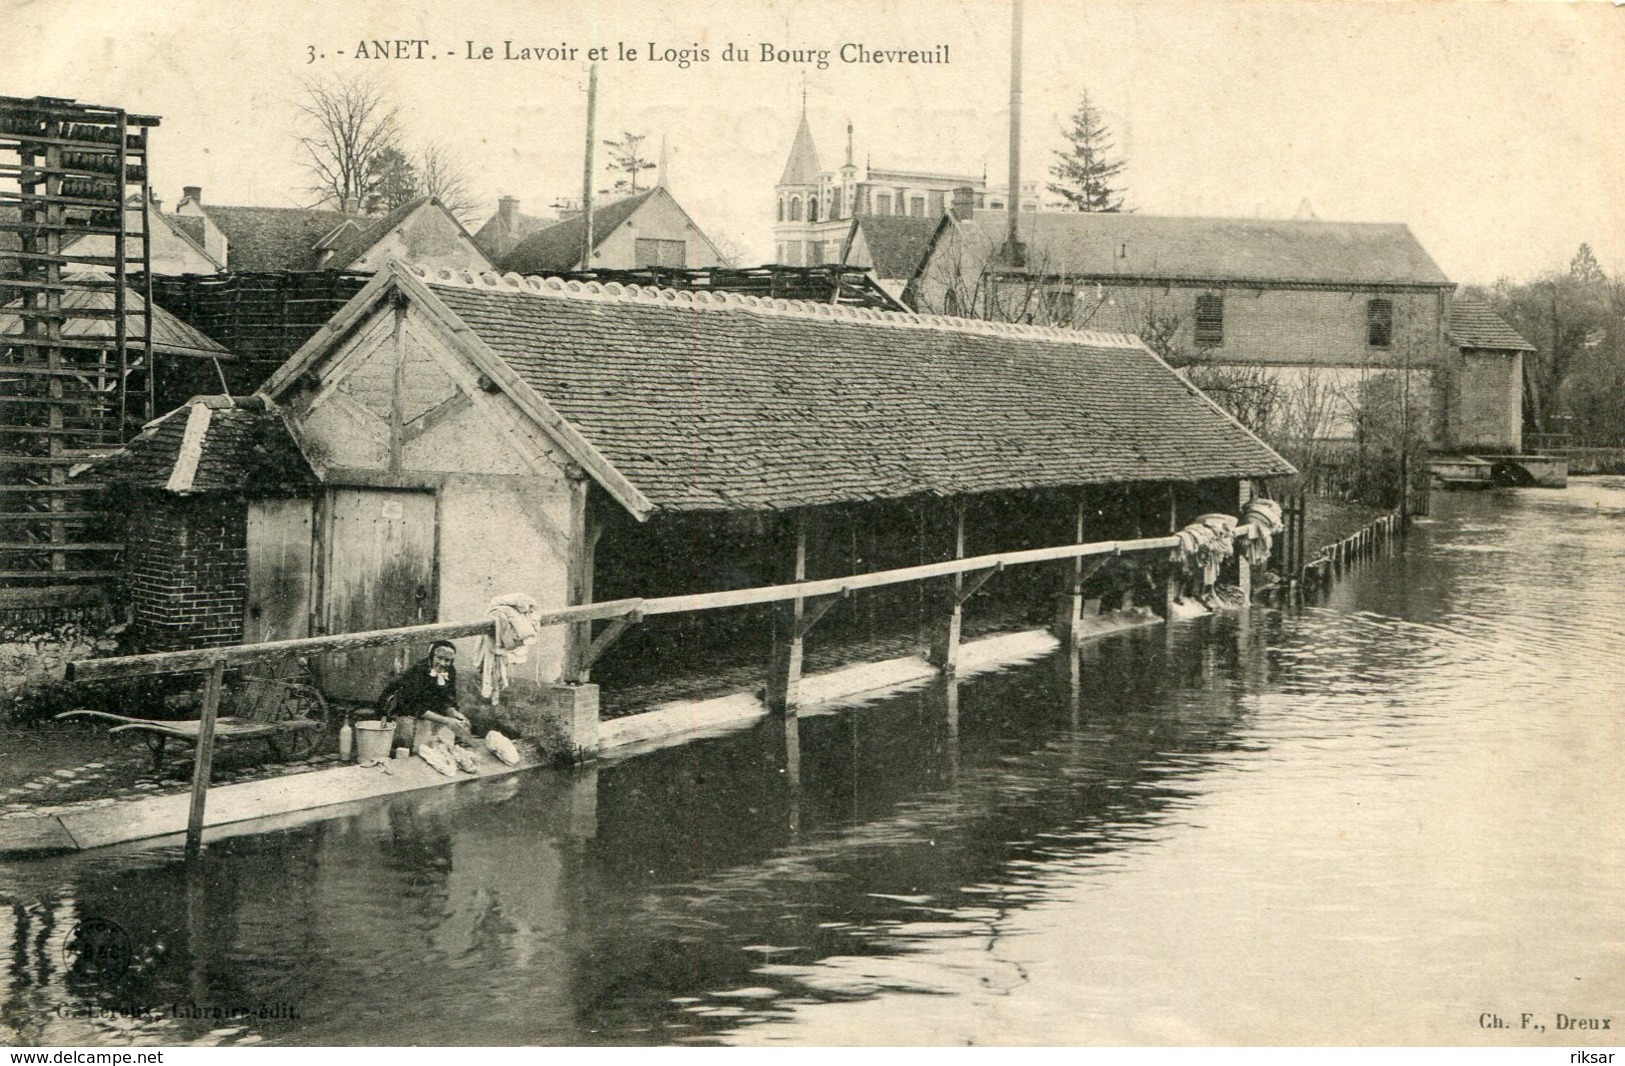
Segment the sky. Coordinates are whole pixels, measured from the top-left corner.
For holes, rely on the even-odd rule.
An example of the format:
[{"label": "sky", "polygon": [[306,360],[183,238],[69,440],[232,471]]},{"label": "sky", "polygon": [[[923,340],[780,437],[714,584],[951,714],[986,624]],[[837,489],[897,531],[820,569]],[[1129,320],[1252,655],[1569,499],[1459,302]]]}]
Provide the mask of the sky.
[{"label": "sky", "polygon": [[[391,89],[411,137],[438,140],[465,163],[488,215],[499,195],[516,195],[530,214],[580,192],[589,48],[608,49],[599,67],[599,141],[633,131],[669,145],[671,190],[701,226],[753,263],[771,257],[773,188],[789,150],[803,96],[823,165],[839,165],[850,120],[860,162],[1006,177],[1009,115],[1010,0],[623,0],[614,4],[532,0],[487,0],[477,5],[401,0],[171,0],[0,0],[0,95],[56,95],[163,116],[153,142],[155,192],[172,205],[184,184],[203,186],[206,202],[295,206],[313,202],[294,136],[296,104],[310,79],[367,73]],[[1625,106],[1625,7],[1596,0],[1026,0],[1024,41],[1023,177],[1044,177],[1064,124],[1085,89],[1104,111],[1122,157],[1129,207],[1144,214],[1292,217],[1306,204],[1322,220],[1406,222],[1451,279],[1474,284],[1565,267],[1580,242],[1589,242],[1607,270],[1625,270]],[[894,51],[949,48],[946,65],[842,63],[842,45]],[[359,40],[425,40],[424,58],[358,58]],[[522,46],[576,49],[559,59],[501,59]],[[750,60],[725,60],[729,44]]]}]

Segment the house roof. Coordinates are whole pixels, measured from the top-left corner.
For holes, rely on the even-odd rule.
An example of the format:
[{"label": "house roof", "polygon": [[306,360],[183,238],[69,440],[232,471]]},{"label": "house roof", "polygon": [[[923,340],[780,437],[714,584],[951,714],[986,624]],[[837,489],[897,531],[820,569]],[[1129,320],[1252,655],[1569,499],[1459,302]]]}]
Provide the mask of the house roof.
[{"label": "house roof", "polygon": [[[1022,212],[1019,233],[1028,247],[1029,270],[1043,274],[1098,277],[1122,276],[1234,282],[1248,281],[1447,286],[1451,284],[1404,224],[1156,216],[1124,213],[1051,212]],[[962,226],[990,248],[999,248],[1006,238],[1007,217],[1004,213],[978,212]]]},{"label": "house roof", "polygon": [[167,213],[161,216],[174,228],[183,233],[201,248],[204,244],[206,238],[205,229],[205,219],[199,216],[192,216]]},{"label": "house roof", "polygon": [[[578,215],[538,230],[514,246],[502,263],[503,270],[527,274],[548,274],[572,270],[580,263],[582,242],[585,231],[585,216]],[[593,233],[594,248],[635,213],[644,203],[661,190],[657,187],[601,206],[594,210]]]},{"label": "house roof", "polygon": [[655,509],[676,511],[769,510],[904,497],[1138,481],[1280,476],[1293,468],[1130,336],[909,315],[775,300],[527,278],[435,273],[397,266],[402,286],[437,303],[596,450]]},{"label": "house roof", "polygon": [[240,397],[201,396],[151,422],[127,445],[90,466],[82,477],[99,482],[163,490],[179,494],[296,491],[317,484],[316,476],[297,444],[279,408],[263,396]]},{"label": "house roof", "polygon": [[873,272],[876,277],[891,280],[907,280],[913,278],[931,245],[931,240],[939,224],[939,219],[907,216],[865,214],[854,217],[842,254],[842,262],[847,263],[858,233],[861,228],[873,263]]},{"label": "house roof", "polygon": [[324,269],[345,269],[421,208],[432,203],[438,206],[440,201],[425,196],[416,198],[373,220],[352,220],[354,225],[343,229],[330,244],[332,255],[324,265]]},{"label": "house roof", "polygon": [[1509,351],[1537,351],[1536,347],[1526,340],[1484,301],[1471,297],[1457,296],[1452,301],[1448,329],[1450,340],[1459,348],[1490,349]]},{"label": "house roof", "polygon": [[807,116],[803,109],[786,165],[778,184],[783,185],[817,185],[822,171],[818,158]]},{"label": "house roof", "polygon": [[554,225],[558,220],[530,215],[515,211],[505,218],[500,210],[479,228],[473,236],[474,243],[494,262],[500,262],[520,241],[541,229]]},{"label": "house roof", "polygon": [[[170,354],[230,358],[228,351],[201,331],[174,316],[155,303],[152,312],[154,350]],[[111,346],[115,339],[115,325],[111,318],[68,318],[63,327],[63,336],[70,339],[87,338],[105,339]],[[113,289],[95,290],[70,289],[62,298],[64,309],[112,310],[114,303]],[[23,319],[0,308],[0,337],[15,337],[24,334]],[[130,315],[126,326],[129,343],[136,344],[144,340],[142,315]],[[108,275],[93,271],[83,271],[67,275],[66,281],[111,281]],[[137,310],[144,306],[142,297],[134,288],[126,287],[126,307]],[[20,306],[20,301],[15,301],[8,306]]]},{"label": "house roof", "polygon": [[348,220],[364,227],[371,223],[369,219],[328,210],[298,208],[209,205],[202,208],[228,239],[228,267],[233,271],[317,270],[319,257],[316,245]]}]

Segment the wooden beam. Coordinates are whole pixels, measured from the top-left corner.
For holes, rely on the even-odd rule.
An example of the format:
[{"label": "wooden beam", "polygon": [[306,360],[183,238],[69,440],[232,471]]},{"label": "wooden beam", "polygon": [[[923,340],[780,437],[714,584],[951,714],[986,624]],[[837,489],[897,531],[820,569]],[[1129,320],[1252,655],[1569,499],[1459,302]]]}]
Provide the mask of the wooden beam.
[{"label": "wooden beam", "polygon": [[[76,660],[67,664],[67,679],[75,681],[92,681],[132,676],[195,672],[210,669],[217,658],[233,666],[300,656],[332,654],[373,648],[495,634],[493,621],[489,617],[473,622],[439,623],[374,631],[211,648],[174,651],[116,658]],[[626,600],[540,612],[537,620],[544,625],[565,624],[575,621],[617,617],[639,607],[641,600]]]},{"label": "wooden beam", "polygon": [[[799,592],[775,616],[775,637],[767,684],[767,703],[770,710],[781,715],[794,715],[799,696],[799,684],[803,666],[805,599]],[[795,534],[793,564],[793,581],[798,584],[805,580],[806,567],[807,521],[804,512],[795,516]]]},{"label": "wooden beam", "polygon": [[[963,622],[964,582],[964,570],[952,570],[952,583],[948,593],[948,609],[934,621],[931,642],[928,652],[928,660],[946,675],[951,675],[956,671]],[[963,561],[965,548],[965,502],[957,499],[954,506],[953,560]]]},{"label": "wooden beam", "polygon": [[978,572],[969,581],[962,586],[955,596],[956,605],[962,607],[964,603],[983,587],[990,579],[1003,571],[1005,567],[1003,563],[997,563],[991,568]]},{"label": "wooden beam", "polygon": [[[637,598],[594,603],[539,612],[534,620],[541,626],[614,618],[636,611],[646,616],[727,608],[811,598],[992,568],[1002,562],[1006,567],[1076,557],[1109,556],[1122,553],[1171,549],[1179,544],[1175,536],[1023,550],[830,579],[646,600]],[[235,646],[157,653],[116,658],[77,660],[67,664],[67,680],[84,681],[150,674],[195,672],[210,668],[217,657],[232,666],[302,655],[319,655],[395,645],[485,635],[495,632],[490,618],[476,621],[444,623]]]},{"label": "wooden beam", "polygon": [[186,837],[187,854],[196,855],[201,846],[207,789],[212,768],[213,745],[216,721],[224,672],[226,664],[224,659],[216,658],[212,664],[206,684],[195,751],[194,769]]},{"label": "wooden beam", "polygon": [[[1085,563],[1081,557],[1076,557],[1067,564],[1068,574],[1062,588],[1057,612],[1056,635],[1064,645],[1070,646],[1076,640],[1082,618],[1082,593]],[[1083,490],[1079,490],[1074,509],[1074,540],[1078,543],[1084,543],[1086,504],[1086,498]]]},{"label": "wooden beam", "polygon": [[830,609],[850,596],[849,591],[844,589],[840,592],[810,601],[810,605],[805,608],[803,616],[795,631],[794,635],[799,638],[804,637],[811,629]]},{"label": "wooden beam", "polygon": [[585,683],[589,680],[591,667],[629,627],[642,621],[642,613],[634,612],[611,620],[604,630],[593,639],[589,647],[581,654],[579,663],[575,666],[576,676],[568,676],[563,679],[568,683]]}]

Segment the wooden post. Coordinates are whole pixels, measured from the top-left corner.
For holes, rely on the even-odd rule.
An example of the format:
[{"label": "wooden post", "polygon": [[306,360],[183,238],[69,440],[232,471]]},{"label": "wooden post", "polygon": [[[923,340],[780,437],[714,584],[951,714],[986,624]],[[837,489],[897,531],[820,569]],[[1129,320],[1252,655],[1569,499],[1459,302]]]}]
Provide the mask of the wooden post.
[{"label": "wooden post", "polygon": [[196,855],[200,849],[205,810],[206,795],[211,772],[215,726],[225,666],[224,659],[217,659],[211,668],[206,684],[197,740],[186,841],[186,850],[189,855]]},{"label": "wooden post", "polygon": [[[773,653],[767,685],[767,705],[772,712],[787,715],[794,714],[798,699],[803,660],[803,634],[802,623],[805,611],[805,600],[798,596],[786,606],[775,608],[776,629]],[[806,575],[806,520],[804,514],[796,517],[793,581],[804,582]]]},{"label": "wooden post", "polygon": [[[1172,623],[1174,616],[1175,604],[1180,588],[1180,566],[1176,563],[1170,562],[1165,585],[1165,621]],[[1169,522],[1167,531],[1171,534],[1178,532],[1177,504],[1174,487],[1171,483],[1168,489]]]},{"label": "wooden post", "polygon": [[[956,670],[962,629],[964,578],[962,573],[955,573],[950,580],[948,609],[934,621],[928,660],[945,674],[953,674]],[[965,506],[963,501],[956,501],[953,559],[964,559],[965,543]]]},{"label": "wooden post", "polygon": [[[1061,592],[1057,618],[1056,635],[1065,647],[1076,643],[1082,615],[1082,594],[1084,575],[1084,560],[1080,556],[1070,561],[1066,580]],[[1075,543],[1084,543],[1085,521],[1085,498],[1081,489],[1075,507]]]}]

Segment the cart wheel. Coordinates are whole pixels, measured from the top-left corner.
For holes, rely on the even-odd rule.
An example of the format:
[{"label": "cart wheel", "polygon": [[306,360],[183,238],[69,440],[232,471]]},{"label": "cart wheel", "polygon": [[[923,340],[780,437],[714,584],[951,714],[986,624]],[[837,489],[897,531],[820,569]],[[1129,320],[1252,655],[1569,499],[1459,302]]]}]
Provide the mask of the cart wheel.
[{"label": "cart wheel", "polygon": [[325,727],[328,722],[328,708],[325,698],[315,689],[300,689],[290,693],[283,706],[285,713],[290,717],[308,718],[321,723]]},{"label": "cart wheel", "polygon": [[301,729],[292,731],[280,738],[284,758],[291,761],[307,757],[315,752],[319,747],[324,734],[320,729]]}]

